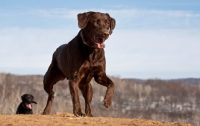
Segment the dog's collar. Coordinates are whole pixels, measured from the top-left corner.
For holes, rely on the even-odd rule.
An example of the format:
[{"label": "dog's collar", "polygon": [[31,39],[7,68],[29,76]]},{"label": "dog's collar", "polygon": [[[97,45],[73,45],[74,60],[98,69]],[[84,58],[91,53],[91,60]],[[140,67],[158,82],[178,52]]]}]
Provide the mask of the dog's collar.
[{"label": "dog's collar", "polygon": [[80,31],[81,41],[82,39],[83,44],[88,46],[94,48],[94,47],[90,45],[86,42],[84,37],[82,31]]}]

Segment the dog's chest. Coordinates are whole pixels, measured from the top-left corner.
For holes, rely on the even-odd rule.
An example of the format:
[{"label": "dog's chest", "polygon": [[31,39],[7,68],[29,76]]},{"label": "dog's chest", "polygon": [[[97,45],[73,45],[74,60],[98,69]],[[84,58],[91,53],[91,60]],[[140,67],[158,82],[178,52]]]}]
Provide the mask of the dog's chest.
[{"label": "dog's chest", "polygon": [[75,76],[79,77],[76,79],[84,79],[88,80],[89,78],[89,80],[93,77],[95,72],[98,72],[101,68],[102,70],[102,64],[100,62],[100,53],[91,53],[88,57],[83,63],[79,70],[80,71],[78,71],[74,74],[78,74]]},{"label": "dog's chest", "polygon": [[95,53],[91,53],[88,58],[86,62],[88,61],[90,66],[89,70],[90,69],[91,69],[96,65],[94,64],[98,64],[97,63],[100,58],[100,52],[93,52]]}]

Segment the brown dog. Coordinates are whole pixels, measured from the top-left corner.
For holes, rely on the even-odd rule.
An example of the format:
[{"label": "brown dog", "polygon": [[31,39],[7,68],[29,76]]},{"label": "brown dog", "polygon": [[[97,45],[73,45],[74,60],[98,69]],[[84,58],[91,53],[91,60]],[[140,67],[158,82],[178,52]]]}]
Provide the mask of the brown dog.
[{"label": "brown dog", "polygon": [[104,43],[111,33],[115,26],[115,19],[111,18],[109,14],[97,12],[88,12],[82,13],[77,15],[78,19],[78,25],[81,30],[75,38],[71,40],[68,44],[64,44],[57,48],[53,55],[52,61],[44,77],[44,89],[48,94],[48,98],[46,106],[42,114],[50,114],[50,111],[54,97],[53,86],[57,82],[66,78],[69,80],[69,84],[73,105],[73,113],[77,116],[84,116],[81,110],[81,107],[79,99],[78,90],[80,89],[85,100],[85,116],[92,116],[90,107],[91,99],[92,101],[93,92],[90,81],[94,77],[95,81],[101,85],[106,86],[107,88],[106,94],[104,98],[104,104],[108,109],[111,105],[112,100],[114,91],[114,85],[112,81],[107,77],[105,70],[106,64],[104,50]]}]

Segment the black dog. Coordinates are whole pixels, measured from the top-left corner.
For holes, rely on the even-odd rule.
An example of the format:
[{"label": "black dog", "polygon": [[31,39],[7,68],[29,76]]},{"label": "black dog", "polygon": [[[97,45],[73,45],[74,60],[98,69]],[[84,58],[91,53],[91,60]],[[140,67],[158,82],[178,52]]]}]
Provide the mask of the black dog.
[{"label": "black dog", "polygon": [[36,104],[38,103],[34,101],[34,97],[30,94],[25,94],[21,96],[22,101],[19,105],[17,109],[16,114],[33,114],[32,108],[32,104],[30,103],[35,103]]}]

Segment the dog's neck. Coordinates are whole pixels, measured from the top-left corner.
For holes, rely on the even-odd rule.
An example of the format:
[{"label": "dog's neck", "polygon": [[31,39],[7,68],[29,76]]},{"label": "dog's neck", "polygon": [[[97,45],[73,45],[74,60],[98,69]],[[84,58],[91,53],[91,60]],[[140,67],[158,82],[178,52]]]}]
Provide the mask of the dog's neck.
[{"label": "dog's neck", "polygon": [[80,32],[81,39],[83,43],[84,44],[90,47],[92,47],[88,44],[87,43],[85,40],[82,30]]},{"label": "dog's neck", "polygon": [[[82,43],[83,54],[87,57],[88,57],[90,62],[92,62],[89,64],[93,64],[93,61],[97,62],[95,61],[97,61],[99,57],[102,52],[103,49],[98,49],[94,47],[93,47],[86,42],[83,34],[83,33],[82,29],[79,33],[79,34],[81,38],[81,40],[83,44]],[[96,57],[93,56],[95,52],[96,56]],[[96,59],[91,59],[94,58]]]}]

